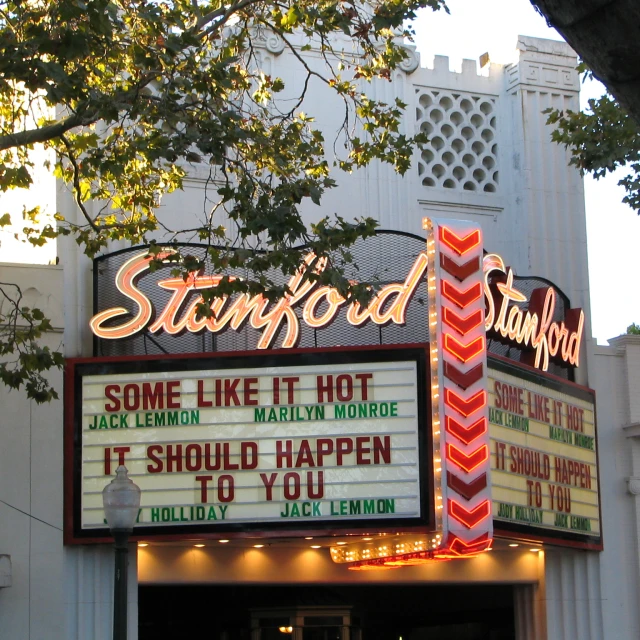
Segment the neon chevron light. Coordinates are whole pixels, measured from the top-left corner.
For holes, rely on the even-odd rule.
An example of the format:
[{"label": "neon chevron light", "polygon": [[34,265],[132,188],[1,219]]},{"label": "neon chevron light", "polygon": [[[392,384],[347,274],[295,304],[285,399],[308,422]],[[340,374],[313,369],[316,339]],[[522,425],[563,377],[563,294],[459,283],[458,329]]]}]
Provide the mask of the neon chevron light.
[{"label": "neon chevron light", "polygon": [[470,482],[466,482],[456,475],[450,472],[447,472],[447,485],[461,496],[467,500],[470,500],[487,488],[487,472],[483,473],[474,480]]},{"label": "neon chevron light", "polygon": [[480,246],[481,242],[481,234],[479,230],[472,231],[463,237],[458,236],[453,230],[443,226],[444,227],[440,227],[440,240],[454,251],[461,256]]},{"label": "neon chevron light", "polygon": [[443,280],[442,283],[442,295],[449,300],[462,309],[468,307],[481,298],[483,294],[481,283],[475,283],[465,290],[458,289],[455,285]]},{"label": "neon chevron light", "polygon": [[445,425],[446,431],[462,442],[467,445],[483,435],[487,432],[487,421],[484,416],[480,418],[469,427],[465,427],[452,416],[445,416]]},{"label": "neon chevron light", "polygon": [[485,351],[485,340],[484,336],[480,336],[466,344],[457,340],[457,339],[450,334],[444,334],[444,346],[445,350],[454,356],[463,363],[466,363]]},{"label": "neon chevron light", "polygon": [[451,443],[447,445],[447,457],[455,464],[468,473],[469,473],[488,460],[488,448],[486,444],[481,446],[469,455],[466,454]]},{"label": "neon chevron light", "polygon": [[487,396],[486,391],[480,390],[468,399],[463,398],[451,390],[446,388],[445,393],[445,404],[465,417],[468,417],[477,411],[485,407]]},{"label": "neon chevron light", "polygon": [[461,316],[453,310],[447,307],[442,307],[442,319],[444,323],[448,324],[460,334],[463,336],[479,326],[483,323],[483,313],[481,309],[476,309],[465,316]]},{"label": "neon chevron light", "polygon": [[491,511],[491,504],[489,500],[485,500],[473,509],[469,510],[451,498],[448,502],[448,509],[449,515],[469,529],[474,528],[490,515]]}]

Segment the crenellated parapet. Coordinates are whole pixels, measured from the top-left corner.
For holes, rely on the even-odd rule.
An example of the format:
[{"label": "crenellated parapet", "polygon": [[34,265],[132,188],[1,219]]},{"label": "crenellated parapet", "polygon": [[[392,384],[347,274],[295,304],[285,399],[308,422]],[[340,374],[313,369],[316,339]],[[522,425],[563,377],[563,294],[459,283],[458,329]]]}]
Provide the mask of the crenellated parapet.
[{"label": "crenellated parapet", "polygon": [[476,60],[463,58],[460,70],[454,69],[448,56],[436,55],[433,60],[433,67],[425,66],[412,76],[412,81],[416,84],[432,87],[451,89],[462,89],[466,91],[493,94],[499,93],[503,85],[503,72],[504,66],[500,64],[489,63],[480,69]]},{"label": "crenellated parapet", "polygon": [[552,127],[547,124],[547,109],[578,109],[580,86],[576,54],[566,43],[530,37],[518,36],[515,61],[505,65],[490,63],[487,55],[481,68],[474,60],[463,60],[459,71],[452,69],[449,58],[435,55],[432,68],[419,68],[410,77],[413,101],[408,118],[415,118],[413,127],[429,135],[429,141],[415,156],[414,191],[421,214],[476,220],[483,227],[487,249],[502,253],[518,273],[551,277],[569,295],[573,304],[589,309],[588,278],[583,188],[580,175],[569,163],[568,151],[551,140]]}]

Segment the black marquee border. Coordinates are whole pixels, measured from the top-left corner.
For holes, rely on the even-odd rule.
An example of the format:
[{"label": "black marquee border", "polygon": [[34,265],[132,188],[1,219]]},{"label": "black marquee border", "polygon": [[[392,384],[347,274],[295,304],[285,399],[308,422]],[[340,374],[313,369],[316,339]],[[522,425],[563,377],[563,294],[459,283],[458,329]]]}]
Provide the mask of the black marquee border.
[{"label": "black marquee border", "polygon": [[194,539],[297,537],[313,535],[341,535],[366,532],[385,533],[432,530],[435,525],[435,513],[433,483],[433,457],[429,379],[429,345],[408,345],[323,349],[289,349],[260,352],[233,352],[209,354],[185,354],[162,356],[139,356],[68,359],[65,370],[65,510],[64,535],[65,544],[105,542],[111,539],[108,528],[81,530],[81,459],[82,447],[81,408],[81,386],[83,376],[113,373],[157,371],[188,371],[206,368],[208,363],[220,370],[237,368],[324,364],[341,364],[370,362],[413,361],[417,363],[419,455],[421,460],[420,471],[421,514],[418,518],[350,519],[340,525],[333,521],[307,521],[303,523],[245,523],[223,525],[149,526],[136,526],[131,539],[177,540]]}]

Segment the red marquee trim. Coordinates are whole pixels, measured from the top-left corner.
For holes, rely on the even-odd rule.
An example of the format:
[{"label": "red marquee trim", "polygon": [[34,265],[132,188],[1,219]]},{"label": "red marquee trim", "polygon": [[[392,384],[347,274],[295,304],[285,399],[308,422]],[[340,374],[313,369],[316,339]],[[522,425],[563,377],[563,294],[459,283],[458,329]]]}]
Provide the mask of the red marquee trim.
[{"label": "red marquee trim", "polygon": [[442,269],[454,277],[461,282],[480,269],[480,257],[473,258],[462,264],[458,264],[450,257],[444,254],[440,254],[440,264]]},{"label": "red marquee trim", "polygon": [[480,418],[474,423],[468,427],[465,427],[452,417],[450,416],[445,416],[445,427],[446,431],[467,445],[486,433],[487,429],[487,422],[484,416]]},{"label": "red marquee trim", "polygon": [[450,443],[447,446],[447,458],[459,467],[465,472],[469,473],[488,460],[489,455],[487,445],[483,445],[476,449],[471,454],[467,454]]},{"label": "red marquee trim", "polygon": [[470,483],[466,483],[460,478],[451,472],[447,472],[447,485],[467,500],[470,500],[487,487],[487,474],[484,473]]},{"label": "red marquee trim", "polygon": [[469,510],[454,500],[449,499],[448,504],[448,514],[470,530],[476,526],[491,514],[491,502],[488,500],[481,502],[475,509]]},{"label": "red marquee trim", "polygon": [[444,362],[444,369],[443,367],[444,376],[456,384],[461,388],[465,390],[481,379],[484,374],[484,368],[482,363],[478,364],[467,372],[463,372],[449,362]]},{"label": "red marquee trim", "polygon": [[454,231],[449,228],[442,226],[440,229],[440,237],[441,241],[459,255],[463,255],[477,247],[481,244],[481,235],[480,230],[477,229],[472,231],[463,237],[458,236]]}]

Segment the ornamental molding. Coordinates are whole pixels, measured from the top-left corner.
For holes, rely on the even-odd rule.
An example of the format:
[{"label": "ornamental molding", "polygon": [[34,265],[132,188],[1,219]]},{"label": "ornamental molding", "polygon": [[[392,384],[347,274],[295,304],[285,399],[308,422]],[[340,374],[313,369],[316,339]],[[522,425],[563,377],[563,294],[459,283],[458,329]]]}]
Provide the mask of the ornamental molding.
[{"label": "ornamental molding", "polygon": [[576,52],[565,42],[519,35],[516,48],[520,51],[564,57],[572,59],[570,64],[573,64],[577,56]]},{"label": "ornamental molding", "polygon": [[627,438],[636,438],[640,437],[640,423],[631,423],[623,427],[623,429]]},{"label": "ornamental molding", "polygon": [[403,71],[408,75],[414,72],[420,65],[420,55],[416,50],[416,46],[402,46],[401,48],[405,51],[406,56],[403,60],[398,66]]},{"label": "ornamental molding", "polygon": [[633,476],[628,478],[627,479],[628,489],[629,493],[635,496],[640,495],[640,477]]},{"label": "ornamental molding", "polygon": [[285,43],[283,38],[277,34],[261,25],[258,25],[252,29],[252,42],[253,46],[266,49],[270,53],[276,56],[278,56],[283,53],[285,47]]}]

